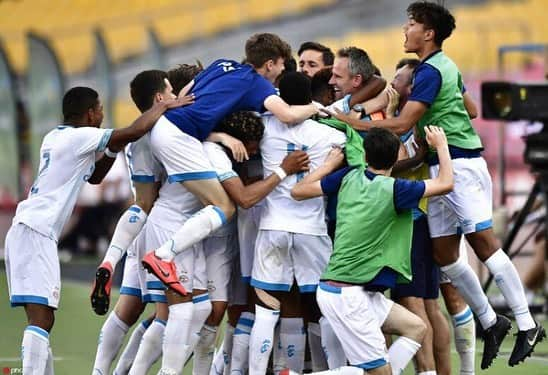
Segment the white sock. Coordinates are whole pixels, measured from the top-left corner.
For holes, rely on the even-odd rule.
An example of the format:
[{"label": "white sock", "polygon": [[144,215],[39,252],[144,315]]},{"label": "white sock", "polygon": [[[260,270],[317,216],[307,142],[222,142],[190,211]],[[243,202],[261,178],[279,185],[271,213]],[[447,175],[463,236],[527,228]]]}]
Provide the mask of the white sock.
[{"label": "white sock", "polygon": [[460,375],[469,375],[474,374],[475,368],[475,348],[476,340],[475,323],[471,309],[467,305],[464,310],[452,316],[452,322],[454,330],[454,336],[455,346],[460,358]]},{"label": "white sock", "polygon": [[291,370],[302,374],[304,367],[306,336],[304,326],[303,318],[280,318],[280,340],[282,345],[286,366]]},{"label": "white sock", "polygon": [[[216,350],[212,364],[209,375],[223,375],[225,368],[223,354],[222,347],[220,350]],[[224,339],[223,342],[221,345],[224,345]]]},{"label": "white sock", "polygon": [[272,350],[274,331],[275,326],[279,318],[280,310],[271,310],[255,304],[255,321],[251,330],[249,346],[249,375],[264,375],[266,372],[270,355]]},{"label": "white sock", "polygon": [[[129,372],[130,375],[146,375],[147,372],[158,359],[162,352],[162,342],[166,325],[166,321],[156,318],[150,325],[143,335],[133,363]],[[119,375],[116,371],[114,375]]]},{"label": "white sock", "polygon": [[235,327],[231,326],[227,321],[223,343],[220,351],[222,356],[223,362],[223,374],[226,375],[230,374],[231,368],[231,360],[233,351],[233,347]]},{"label": "white sock", "polygon": [[186,363],[190,357],[200,339],[201,330],[205,322],[210,314],[212,309],[212,305],[208,294],[207,293],[199,295],[193,297],[193,310],[190,334],[189,339],[189,348],[184,359],[184,363]]},{"label": "white sock", "polygon": [[325,317],[321,317],[319,322],[321,331],[321,340],[322,346],[326,360],[330,369],[334,369],[339,368],[346,366],[347,361],[345,353],[339,340],[328,321]]},{"label": "white sock", "polygon": [[137,205],[133,205],[128,208],[120,218],[115,229],[115,231],[103,260],[103,262],[109,262],[114,269],[124,254],[144,225],[148,215]]},{"label": "white sock", "polygon": [[235,375],[247,373],[249,364],[249,344],[251,331],[254,324],[255,316],[253,313],[247,312],[243,312],[240,316],[234,331],[232,353],[230,363],[231,374],[233,371]]},{"label": "white sock", "polygon": [[403,336],[400,336],[397,340],[393,342],[388,351],[389,359],[392,369],[392,374],[401,374],[419,349],[420,349],[421,345],[413,340]]},{"label": "white sock", "polygon": [[319,375],[364,375],[364,371],[362,368],[351,366],[341,366],[341,367],[325,371],[315,372],[314,372],[310,374]]},{"label": "white sock", "polygon": [[280,335],[280,324],[278,323],[274,328],[273,342],[272,347],[272,370],[275,375],[278,375],[280,371],[281,371],[287,367],[285,359],[284,350],[283,351]]},{"label": "white sock", "polygon": [[213,357],[215,346],[215,341],[217,333],[217,327],[204,324],[200,333],[200,338],[194,350],[193,373],[195,375],[205,375],[209,374]]},{"label": "white sock", "polygon": [[44,374],[47,375],[54,375],[54,371],[53,358],[52,350],[50,346],[48,346],[48,357]]},{"label": "white sock", "polygon": [[485,261],[485,264],[491,272],[498,287],[501,291],[508,305],[512,310],[519,330],[527,330],[535,328],[536,324],[529,311],[528,305],[523,286],[514,265],[502,249],[498,249],[491,257]]},{"label": "white sock", "polygon": [[179,253],[205,238],[214,231],[222,226],[226,221],[225,215],[221,209],[215,206],[208,205],[189,218],[178,231],[174,234],[172,238],[155,251],[156,256],[166,261],[171,261]]},{"label": "white sock", "polygon": [[311,355],[312,367],[313,372],[323,371],[328,369],[328,366],[322,346],[321,341],[321,331],[319,323],[309,322],[308,325],[308,341]]},{"label": "white sock", "polygon": [[169,318],[164,333],[162,348],[163,355],[161,372],[168,374],[178,374],[182,371],[189,346],[189,340],[193,311],[193,302],[185,302],[169,306]]},{"label": "white sock", "polygon": [[429,370],[431,371],[426,371],[420,372],[416,375],[437,375],[437,372],[434,370]]},{"label": "white sock", "polygon": [[25,328],[22,343],[22,361],[23,373],[26,375],[43,375],[48,364],[49,350],[49,333],[45,330],[37,326],[30,325]]},{"label": "white sock", "polygon": [[483,328],[486,329],[496,323],[496,314],[493,309],[489,304],[486,296],[481,287],[481,285],[477,276],[467,262],[460,257],[456,262],[440,268],[450,279],[453,285],[456,287],[463,298],[478,318]]},{"label": "white sock", "polygon": [[142,337],[146,330],[150,324],[148,320],[144,320],[134,329],[132,334],[126,346],[119,359],[114,371],[114,375],[124,375],[128,373],[133,363],[141,342]]},{"label": "white sock", "polygon": [[94,374],[105,374],[109,373],[111,365],[119,351],[125,336],[129,329],[128,325],[118,318],[118,317],[114,311],[112,311],[103,325],[100,332],[96,356],[94,366]]}]

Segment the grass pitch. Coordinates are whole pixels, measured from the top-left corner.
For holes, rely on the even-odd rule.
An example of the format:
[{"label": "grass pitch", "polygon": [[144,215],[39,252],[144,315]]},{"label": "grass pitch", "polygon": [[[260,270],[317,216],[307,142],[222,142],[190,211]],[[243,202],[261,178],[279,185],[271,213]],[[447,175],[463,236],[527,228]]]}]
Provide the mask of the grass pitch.
[{"label": "grass pitch", "polygon": [[[62,375],[70,375],[91,374],[99,330],[105,319],[94,314],[91,309],[89,301],[90,285],[67,281],[63,281],[60,308],[56,315],[56,321],[51,336],[51,344],[55,359],[55,374]],[[0,271],[0,368],[2,374],[21,373],[20,350],[23,330],[26,326],[26,319],[23,308],[10,308],[9,304],[5,273]],[[489,370],[482,371],[479,367],[483,345],[482,341],[477,342],[476,374],[495,375],[548,375],[548,339],[539,344],[532,358],[528,358],[526,362],[513,368],[507,366],[507,361],[513,346],[514,336],[509,336],[503,344],[501,353]],[[453,346],[452,355],[452,374],[458,374],[458,358]],[[111,306],[115,304],[118,290],[114,290]],[[409,366],[404,374],[414,374],[413,367]],[[157,373],[158,365],[157,363],[149,373],[153,374]],[[191,371],[187,366],[183,375],[190,375]],[[548,329],[548,323],[544,321],[544,327]]]}]

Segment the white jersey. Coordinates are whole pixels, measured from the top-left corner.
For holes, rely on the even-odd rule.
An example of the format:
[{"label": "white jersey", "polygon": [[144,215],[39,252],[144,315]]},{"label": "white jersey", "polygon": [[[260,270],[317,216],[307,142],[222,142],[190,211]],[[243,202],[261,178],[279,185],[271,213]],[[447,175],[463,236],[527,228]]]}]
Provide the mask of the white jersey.
[{"label": "white jersey", "polygon": [[[279,166],[286,155],[293,151],[302,150],[308,153],[310,160],[310,170],[314,170],[320,166],[333,146],[341,146],[345,144],[346,138],[345,134],[335,129],[312,120],[307,120],[300,124],[293,126],[288,126],[272,116],[264,116],[265,131],[260,146],[265,177],[271,175],[275,168]],[[304,177],[304,173],[299,173],[287,177],[267,196],[260,223],[260,230],[274,230],[313,235],[325,235],[327,231],[325,221],[325,212],[324,197],[319,197],[302,201],[295,201],[290,194],[291,189],[298,181]]]},{"label": "white jersey", "polygon": [[60,234],[65,224],[72,212],[81,188],[91,176],[94,170],[97,152],[101,152],[105,149],[113,130],[90,127],[83,127],[59,126],[52,130],[44,137],[40,151],[40,162],[38,175],[27,198],[18,204],[13,223],[23,223],[38,232],[57,241]]}]

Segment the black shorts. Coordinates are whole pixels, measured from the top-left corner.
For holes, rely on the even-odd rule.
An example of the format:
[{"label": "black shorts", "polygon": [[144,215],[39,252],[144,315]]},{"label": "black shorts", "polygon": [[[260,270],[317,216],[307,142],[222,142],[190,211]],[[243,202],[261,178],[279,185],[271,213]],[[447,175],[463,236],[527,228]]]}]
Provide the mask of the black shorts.
[{"label": "black shorts", "polygon": [[432,244],[426,216],[424,215],[414,221],[411,254],[412,276],[412,281],[407,284],[398,284],[391,292],[392,299],[397,300],[404,297],[417,297],[425,299],[437,299],[439,295],[439,267],[434,263]]}]

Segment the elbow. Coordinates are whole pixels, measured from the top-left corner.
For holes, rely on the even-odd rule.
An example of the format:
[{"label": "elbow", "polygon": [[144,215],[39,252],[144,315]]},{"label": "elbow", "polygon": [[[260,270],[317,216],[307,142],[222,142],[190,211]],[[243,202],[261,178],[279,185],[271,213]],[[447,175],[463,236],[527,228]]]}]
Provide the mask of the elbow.
[{"label": "elbow", "polygon": [[254,206],[256,202],[255,202],[250,199],[243,199],[237,203],[238,206],[244,209],[248,209]]},{"label": "elbow", "polygon": [[477,118],[478,114],[479,113],[475,110],[473,111],[471,111],[467,114],[469,114],[470,119],[474,119]]},{"label": "elbow", "polygon": [[292,198],[297,201],[300,201],[304,199],[304,196],[301,194],[300,193],[299,189],[293,188],[290,193]]},{"label": "elbow", "polygon": [[443,194],[447,194],[453,191],[454,187],[454,180],[452,179],[449,181],[444,185]]}]

